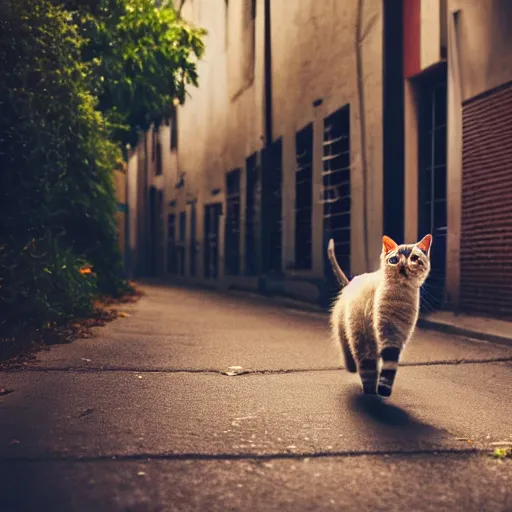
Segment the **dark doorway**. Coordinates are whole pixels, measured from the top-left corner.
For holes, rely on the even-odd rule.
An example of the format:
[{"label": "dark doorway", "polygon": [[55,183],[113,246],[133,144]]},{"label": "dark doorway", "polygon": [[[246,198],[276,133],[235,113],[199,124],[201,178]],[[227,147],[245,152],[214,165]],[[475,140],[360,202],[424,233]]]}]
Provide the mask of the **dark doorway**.
[{"label": "dark doorway", "polygon": [[263,273],[282,274],[282,140],[278,139],[263,151],[262,193],[261,224],[262,253],[261,253]]},{"label": "dark doorway", "polygon": [[148,260],[148,275],[153,278],[156,274],[156,256],[158,252],[157,243],[158,218],[157,211],[157,191],[155,187],[151,186],[149,190],[149,228],[150,230],[149,235]]},{"label": "dark doorway", "polygon": [[163,191],[158,189],[157,196],[157,203],[156,207],[157,211],[157,228],[156,232],[157,240],[157,248],[155,256],[156,258],[156,269],[159,276],[163,274],[164,270],[164,252],[165,248],[164,235],[165,231],[164,204]]},{"label": "dark doorway", "polygon": [[245,275],[250,276],[256,275],[257,271],[257,237],[259,202],[259,170],[257,162],[257,152],[246,159],[246,175],[247,179],[246,188],[245,230]]},{"label": "dark doorway", "polygon": [[179,215],[179,241],[178,245],[179,265],[179,275],[184,276],[186,275],[186,212],[182,211]]},{"label": "dark doorway", "polygon": [[219,239],[220,217],[222,213],[222,203],[213,203],[205,206],[204,213],[204,278],[218,278],[219,248]]},{"label": "dark doorway", "polygon": [[428,279],[424,286],[424,295],[422,303],[423,312],[441,307],[444,301],[446,270],[447,203],[447,80],[446,65],[443,64],[418,79],[419,103],[418,122],[419,176],[418,205],[418,224],[420,238],[429,233],[433,234],[433,243],[431,251],[431,263],[432,269]]},{"label": "dark doorway", "polygon": [[240,184],[241,174],[240,169],[235,169],[226,174],[226,206],[225,229],[225,271],[226,275],[239,275],[240,271],[240,206]]},{"label": "dark doorway", "polygon": [[168,214],[167,223],[168,236],[167,237],[167,272],[171,274],[176,274],[176,267],[177,269],[176,260],[176,229],[175,214]]},{"label": "dark doorway", "polygon": [[383,232],[399,243],[404,243],[404,201],[405,185],[404,170],[405,166],[404,147],[404,48],[403,40],[404,36],[404,13],[402,0],[383,1],[383,22],[384,26],[383,35]]}]

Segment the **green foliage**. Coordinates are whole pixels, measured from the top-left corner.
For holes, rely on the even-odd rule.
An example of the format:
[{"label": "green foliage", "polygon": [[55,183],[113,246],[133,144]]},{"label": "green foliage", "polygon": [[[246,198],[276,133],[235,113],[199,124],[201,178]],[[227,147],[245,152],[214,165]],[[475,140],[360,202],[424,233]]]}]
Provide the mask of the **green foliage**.
[{"label": "green foliage", "polygon": [[84,60],[91,63],[94,71],[95,87],[100,99],[99,109],[118,124],[116,138],[123,143],[136,143],[138,130],[147,130],[151,123],[158,123],[170,117],[173,106],[185,102],[186,85],[198,86],[196,62],[204,53],[204,44],[202,38],[206,32],[202,29],[192,27],[181,18],[169,0],[161,0],[159,7],[155,7],[155,0],[101,0],[96,6],[92,15],[90,2],[79,2],[75,11],[75,17],[88,44],[83,49]]},{"label": "green foliage", "polygon": [[[122,160],[121,144],[135,141],[138,130],[169,116],[173,104],[184,101],[187,84],[198,85],[195,60],[203,54],[202,30],[190,27],[178,15],[170,2],[163,0],[157,9],[154,0],[0,0],[0,337],[18,326],[40,327],[90,312],[93,297],[100,293],[118,296],[129,288],[124,278],[116,229],[116,198],[113,171]],[[86,265],[92,266],[92,272],[84,271]]]},{"label": "green foliage", "polygon": [[493,456],[498,459],[503,460],[508,458],[512,458],[512,448],[508,447],[504,447],[506,448],[496,448],[493,452]]},{"label": "green foliage", "polygon": [[[86,261],[103,270],[98,279],[121,286],[121,262],[113,221],[116,202],[112,179],[112,170],[121,152],[108,138],[108,129],[100,113],[95,109],[97,100],[90,92],[91,75],[88,64],[81,62],[81,51],[84,41],[68,13],[44,0],[4,0],[0,5],[0,63],[0,202],[0,332],[22,325],[42,326],[48,322],[61,321],[90,310],[92,297],[98,292],[95,276],[80,274],[80,268]],[[99,243],[108,258],[104,257],[96,248]]]}]

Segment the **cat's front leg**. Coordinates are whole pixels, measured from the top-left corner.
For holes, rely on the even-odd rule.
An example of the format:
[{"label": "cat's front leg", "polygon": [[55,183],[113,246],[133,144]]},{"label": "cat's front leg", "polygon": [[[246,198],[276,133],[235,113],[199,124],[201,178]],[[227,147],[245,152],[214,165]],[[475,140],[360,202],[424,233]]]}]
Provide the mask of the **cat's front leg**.
[{"label": "cat's front leg", "polygon": [[391,396],[396,375],[398,368],[401,351],[401,347],[390,345],[383,347],[380,352],[381,364],[381,368],[378,381],[377,392],[380,396],[385,397]]},{"label": "cat's front leg", "polygon": [[377,392],[380,396],[385,397],[391,396],[402,351],[407,339],[407,333],[398,326],[391,322],[382,320],[379,324],[378,334],[379,342],[379,353],[381,365],[377,388]]}]

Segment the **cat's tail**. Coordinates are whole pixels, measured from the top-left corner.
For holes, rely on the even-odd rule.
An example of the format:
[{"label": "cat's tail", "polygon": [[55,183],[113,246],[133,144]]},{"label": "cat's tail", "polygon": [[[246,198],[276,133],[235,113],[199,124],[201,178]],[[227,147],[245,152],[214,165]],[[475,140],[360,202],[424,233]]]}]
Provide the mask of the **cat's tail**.
[{"label": "cat's tail", "polygon": [[345,286],[350,282],[340,267],[337,261],[334,248],[334,240],[330,238],[328,245],[328,257],[332,267],[334,273],[339,283],[343,287]]}]

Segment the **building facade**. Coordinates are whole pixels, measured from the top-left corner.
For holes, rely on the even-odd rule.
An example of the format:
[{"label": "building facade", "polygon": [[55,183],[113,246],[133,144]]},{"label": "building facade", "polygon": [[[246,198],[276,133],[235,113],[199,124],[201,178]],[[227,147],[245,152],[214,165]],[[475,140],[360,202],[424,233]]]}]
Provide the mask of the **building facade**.
[{"label": "building facade", "polygon": [[[505,219],[511,208],[512,194],[504,193],[512,182],[506,151],[511,151],[508,81],[512,80],[509,34],[505,27],[511,11],[506,0],[414,0],[351,1],[188,0],[182,14],[194,24],[207,28],[206,54],[198,67],[200,86],[167,124],[144,134],[128,161],[130,272],[140,275],[159,275],[188,283],[276,292],[326,305],[336,288],[326,257],[327,239],[334,237],[340,265],[352,276],[378,267],[383,232],[399,241],[414,242],[430,231],[434,237],[432,274],[425,289],[428,308],[446,307],[483,313],[498,313],[512,314],[511,284],[512,232]],[[486,167],[493,168],[493,178],[481,179]],[[492,296],[493,283],[500,286],[500,299]],[[489,265],[488,242],[495,262]]]}]

